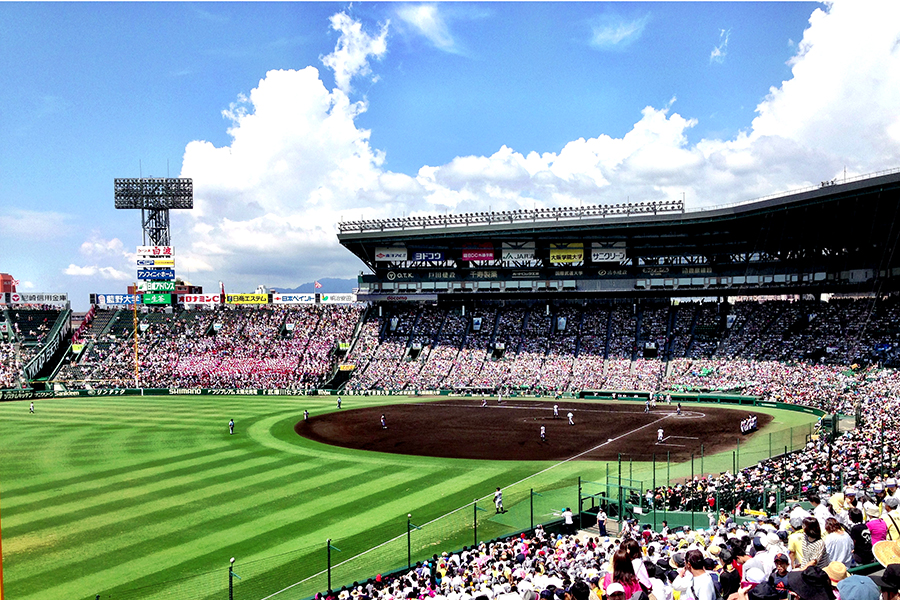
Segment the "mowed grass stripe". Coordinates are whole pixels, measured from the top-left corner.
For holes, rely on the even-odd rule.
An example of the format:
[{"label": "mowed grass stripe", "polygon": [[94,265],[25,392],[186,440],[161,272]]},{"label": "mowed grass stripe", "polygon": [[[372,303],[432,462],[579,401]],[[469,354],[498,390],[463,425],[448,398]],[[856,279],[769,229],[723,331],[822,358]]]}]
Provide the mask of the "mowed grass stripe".
[{"label": "mowed grass stripe", "polygon": [[[242,546],[265,548],[269,539],[294,538],[305,528],[317,528],[347,518],[347,504],[358,501],[364,496],[348,493],[348,489],[368,489],[373,480],[400,479],[396,484],[387,486],[372,501],[376,503],[397,494],[400,489],[416,482],[402,472],[383,478],[379,473],[368,470],[351,479],[360,483],[350,488],[340,485],[329,486],[334,491],[324,494],[319,489],[308,489],[298,493],[289,490],[273,500],[253,507],[253,518],[241,520],[242,511],[251,509],[246,504],[213,519],[171,532],[160,539],[144,540],[124,551],[110,553],[80,561],[78,565],[80,576],[64,586],[45,588],[43,597],[53,597],[67,590],[71,593],[89,595],[99,589],[109,589],[136,578],[172,565],[170,573],[184,572],[191,570],[185,558],[209,553],[220,556],[234,550],[235,540],[243,540]],[[71,576],[71,568],[62,567],[51,569],[26,580],[28,584],[37,585]],[[268,490],[268,496],[274,495],[275,490]],[[321,479],[329,479],[326,472]],[[126,561],[116,560],[129,557]]]},{"label": "mowed grass stripe", "polygon": [[92,479],[88,476],[77,477],[74,481],[68,480],[44,483],[39,486],[7,491],[4,486],[3,504],[4,518],[25,511],[38,509],[47,510],[46,501],[49,492],[65,491],[61,493],[51,494],[55,505],[61,506],[87,498],[96,499],[108,490],[120,490],[125,486],[129,486],[153,483],[215,467],[239,466],[244,462],[274,456],[270,453],[262,451],[248,452],[239,448],[234,448],[226,451],[208,450],[204,452],[192,453],[185,460],[165,459],[150,461],[149,466],[132,465],[103,472]]},{"label": "mowed grass stripe", "polygon": [[211,453],[215,454],[220,459],[230,459],[246,453],[246,449],[233,447],[223,443],[215,447],[208,447],[184,454],[165,455],[149,457],[145,456],[143,461],[133,461],[110,454],[112,463],[117,465],[72,476],[68,471],[64,471],[42,476],[40,481],[17,486],[10,476],[5,473],[3,491],[4,512],[8,506],[7,501],[14,506],[16,500],[30,501],[26,497],[31,494],[45,495],[49,492],[53,492],[65,487],[75,486],[117,478],[133,473],[154,470],[158,472],[165,472],[174,465],[190,464],[195,461],[212,460]]},{"label": "mowed grass stripe", "polygon": [[268,456],[256,457],[250,456],[230,463],[208,464],[198,468],[181,470],[170,477],[161,473],[151,478],[144,478],[138,483],[114,482],[100,489],[86,490],[69,496],[65,501],[61,501],[51,508],[24,507],[4,521],[4,530],[11,535],[48,526],[63,527],[72,523],[77,523],[94,515],[114,513],[121,510],[135,510],[158,499],[175,498],[184,495],[202,495],[207,488],[220,486],[224,483],[228,487],[239,487],[243,479],[259,473],[283,469],[297,463],[289,457]]},{"label": "mowed grass stripe", "polygon": [[[90,519],[91,523],[79,529],[67,542],[66,547],[81,548],[77,554],[50,548],[42,552],[40,547],[32,558],[38,570],[52,570],[76,563],[84,570],[86,562],[96,558],[101,566],[116,562],[123,556],[145,555],[148,548],[156,549],[173,543],[182,531],[194,531],[220,528],[236,518],[245,518],[257,507],[271,507],[278,498],[297,494],[297,481],[291,477],[308,469],[283,469],[248,482],[260,486],[254,493],[247,493],[246,488],[230,488],[226,485],[216,487],[204,498],[197,498],[192,493],[190,498],[172,497],[169,504],[162,497],[152,511],[143,510],[145,506],[138,507],[119,521],[114,515],[101,515]],[[352,480],[364,476],[364,470],[347,465],[345,479]],[[333,481],[334,473],[323,475],[307,479],[312,484]],[[273,488],[278,480],[283,485]],[[100,545],[94,540],[107,540]]]}]

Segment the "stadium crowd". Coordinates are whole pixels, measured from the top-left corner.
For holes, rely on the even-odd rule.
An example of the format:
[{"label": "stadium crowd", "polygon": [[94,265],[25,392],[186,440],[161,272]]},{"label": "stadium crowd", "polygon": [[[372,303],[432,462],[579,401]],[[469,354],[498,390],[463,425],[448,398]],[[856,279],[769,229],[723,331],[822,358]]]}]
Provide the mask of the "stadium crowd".
[{"label": "stadium crowd", "polygon": [[772,517],[739,524],[729,518],[707,528],[693,530],[686,528],[652,530],[650,525],[622,532],[616,537],[563,533],[548,536],[540,526],[533,533],[482,543],[453,553],[443,552],[401,574],[377,575],[367,581],[316,595],[316,600],[396,600],[400,599],[481,600],[720,600],[805,600],[896,600],[900,578],[897,541],[884,541],[874,547],[874,554],[890,562],[882,575],[864,576],[847,572],[860,558],[874,562],[872,542],[842,530],[831,517],[821,526],[817,515],[795,505]]}]

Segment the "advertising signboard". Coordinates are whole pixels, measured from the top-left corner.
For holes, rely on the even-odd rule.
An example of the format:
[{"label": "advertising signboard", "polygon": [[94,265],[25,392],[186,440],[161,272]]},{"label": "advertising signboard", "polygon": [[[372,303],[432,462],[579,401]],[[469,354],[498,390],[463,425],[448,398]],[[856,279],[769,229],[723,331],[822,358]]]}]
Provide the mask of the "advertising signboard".
[{"label": "advertising signboard", "polygon": [[570,264],[583,262],[584,258],[584,250],[583,243],[561,243],[557,244],[551,244],[550,253],[550,262],[553,264]]},{"label": "advertising signboard", "polygon": [[413,251],[410,258],[411,261],[424,261],[431,262],[444,261],[445,259],[444,251]]},{"label": "advertising signboard", "polygon": [[407,261],[407,249],[404,247],[376,247],[375,252],[375,261],[390,262]]},{"label": "advertising signboard", "polygon": [[138,258],[136,261],[136,265],[139,267],[174,267],[174,259],[166,258]]},{"label": "advertising signboard", "polygon": [[627,260],[626,250],[623,245],[618,247],[612,246],[606,246],[597,243],[592,244],[591,257],[591,262],[596,263],[611,262],[622,263]]},{"label": "advertising signboard", "polygon": [[137,272],[138,279],[143,280],[174,280],[175,276],[175,273],[173,269],[167,269],[162,268],[158,269],[139,269]]},{"label": "advertising signboard", "polygon": [[268,294],[258,294],[254,293],[252,294],[226,294],[226,304],[268,304]]},{"label": "advertising signboard", "polygon": [[64,303],[68,301],[67,293],[27,293],[11,292],[9,295],[9,303],[14,304],[51,304]]},{"label": "advertising signboard", "polygon": [[174,281],[144,281],[139,283],[138,284],[138,291],[149,292],[175,292],[175,285]]},{"label": "advertising signboard", "polygon": [[320,299],[322,303],[351,303],[356,302],[356,295],[349,293],[339,293],[335,294],[321,294]]},{"label": "advertising signboard", "polygon": [[149,294],[144,294],[143,299],[143,303],[147,305],[154,305],[171,304],[171,294],[165,293],[151,293]]},{"label": "advertising signboard", "polygon": [[178,302],[185,304],[192,304],[213,305],[220,304],[221,300],[221,296],[218,294],[180,294],[177,296]]},{"label": "advertising signboard", "polygon": [[282,304],[315,304],[315,294],[279,293],[273,293],[272,299],[273,303]]},{"label": "advertising signboard", "polygon": [[474,244],[468,244],[461,250],[461,259],[465,261],[490,260],[494,260],[495,256],[493,245],[489,242]]},{"label": "advertising signboard", "polygon": [[108,305],[127,305],[140,304],[141,300],[140,296],[129,294],[96,294],[96,300],[97,304]]},{"label": "advertising signboard", "polygon": [[152,257],[174,257],[174,248],[171,246],[138,246],[136,252],[139,258]]},{"label": "advertising signboard", "polygon": [[501,257],[503,261],[520,261],[533,260],[535,257],[535,242],[502,242]]}]

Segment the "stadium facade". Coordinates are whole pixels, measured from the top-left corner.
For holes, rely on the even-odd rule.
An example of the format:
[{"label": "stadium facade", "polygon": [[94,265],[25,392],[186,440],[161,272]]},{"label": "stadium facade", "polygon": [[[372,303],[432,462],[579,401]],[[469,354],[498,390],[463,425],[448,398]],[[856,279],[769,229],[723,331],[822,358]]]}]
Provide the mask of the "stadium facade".
[{"label": "stadium facade", "polygon": [[730,205],[687,211],[682,201],[646,202],[613,205],[428,216],[340,222],[338,240],[373,272],[359,277],[361,300],[424,299],[471,293],[499,298],[536,298],[550,293],[572,297],[723,296],[843,293],[884,293],[897,290],[900,279],[900,258],[895,251],[900,230],[900,170],[841,182],[829,181],[811,189]]}]

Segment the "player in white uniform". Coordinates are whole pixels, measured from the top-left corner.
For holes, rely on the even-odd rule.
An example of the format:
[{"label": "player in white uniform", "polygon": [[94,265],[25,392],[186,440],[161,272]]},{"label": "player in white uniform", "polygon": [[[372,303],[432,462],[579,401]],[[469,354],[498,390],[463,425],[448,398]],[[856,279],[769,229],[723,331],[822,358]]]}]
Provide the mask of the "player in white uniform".
[{"label": "player in white uniform", "polygon": [[554,404],[553,409],[553,415],[554,419],[558,419],[559,417],[559,409],[558,404]]},{"label": "player in white uniform", "polygon": [[380,420],[382,429],[387,429],[386,420],[385,416],[386,415],[382,414]]},{"label": "player in white uniform", "polygon": [[234,421],[235,420],[231,419],[228,424],[229,426],[230,434],[233,434],[234,432]]},{"label": "player in white uniform", "polygon": [[657,432],[657,444],[662,443],[663,441],[664,436],[664,432],[663,428],[659,428]]},{"label": "player in white uniform", "polygon": [[574,425],[573,416],[574,416],[572,412],[568,412],[567,414],[568,420],[569,425]]},{"label": "player in white uniform", "polygon": [[546,431],[545,426],[542,425],[540,428],[540,441],[542,442],[546,442]]},{"label": "player in white uniform", "polygon": [[502,493],[501,489],[497,486],[494,496],[494,501],[497,513],[501,513],[504,512],[503,504],[502,499]]},{"label": "player in white uniform", "polygon": [[34,414],[34,404],[32,401],[30,404],[30,413]]}]

